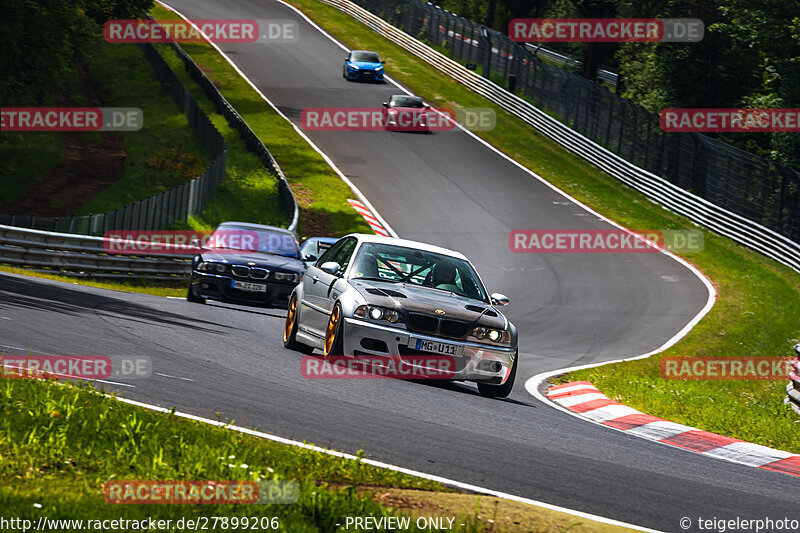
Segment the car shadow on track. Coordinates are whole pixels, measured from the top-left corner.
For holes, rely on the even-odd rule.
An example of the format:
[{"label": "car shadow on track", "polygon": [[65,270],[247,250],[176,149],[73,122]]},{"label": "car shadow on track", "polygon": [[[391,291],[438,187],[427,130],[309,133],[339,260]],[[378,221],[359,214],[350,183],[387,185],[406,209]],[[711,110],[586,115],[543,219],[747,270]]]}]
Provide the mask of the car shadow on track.
[{"label": "car shadow on track", "polygon": [[35,279],[26,279],[0,274],[0,309],[11,309],[15,308],[44,311],[52,311],[74,316],[100,312],[108,312],[130,319],[145,322],[150,322],[218,334],[223,334],[230,330],[237,330],[238,328],[196,318],[163,311],[155,308],[127,301],[122,293],[116,298],[88,291],[68,288],[58,284]]}]

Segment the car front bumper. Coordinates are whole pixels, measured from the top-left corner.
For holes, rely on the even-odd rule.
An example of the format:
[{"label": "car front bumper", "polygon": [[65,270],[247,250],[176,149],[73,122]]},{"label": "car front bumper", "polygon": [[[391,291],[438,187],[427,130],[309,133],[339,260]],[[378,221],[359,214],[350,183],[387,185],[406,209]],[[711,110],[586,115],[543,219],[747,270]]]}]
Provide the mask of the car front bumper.
[{"label": "car front bumper", "polygon": [[384,73],[380,71],[361,69],[357,70],[347,69],[347,77],[354,80],[363,81],[383,81]]},{"label": "car front bumper", "polygon": [[[249,305],[257,305],[284,308],[288,305],[288,298],[296,284],[271,280],[262,281],[258,280],[238,279],[232,276],[211,274],[193,271],[190,282],[194,294],[203,298],[225,302]],[[233,280],[262,284],[267,286],[266,291],[262,292],[252,292],[233,288]]]},{"label": "car front bumper", "polygon": [[[355,318],[345,317],[343,325],[343,346],[345,354],[391,357],[398,363],[403,362],[409,365],[409,356],[416,357],[427,355],[436,356],[440,354],[415,350],[411,345],[412,339],[419,339],[461,346],[463,351],[461,356],[453,356],[456,364],[454,372],[450,373],[443,379],[477,381],[493,384],[503,384],[510,374],[516,355],[516,346],[504,347],[433,336],[412,332],[402,329],[369,322]],[[381,342],[385,344],[386,351],[384,351]],[[375,350],[376,346],[382,349]]]}]

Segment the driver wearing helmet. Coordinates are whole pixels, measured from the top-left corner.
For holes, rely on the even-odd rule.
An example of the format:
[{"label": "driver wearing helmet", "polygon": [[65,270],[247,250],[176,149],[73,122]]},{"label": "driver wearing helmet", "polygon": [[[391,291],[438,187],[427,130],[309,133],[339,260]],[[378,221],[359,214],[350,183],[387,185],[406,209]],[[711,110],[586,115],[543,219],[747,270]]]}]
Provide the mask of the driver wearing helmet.
[{"label": "driver wearing helmet", "polygon": [[431,282],[430,282],[429,286],[435,288],[441,285],[454,285],[455,282],[456,270],[454,266],[448,263],[439,263],[434,266]]}]

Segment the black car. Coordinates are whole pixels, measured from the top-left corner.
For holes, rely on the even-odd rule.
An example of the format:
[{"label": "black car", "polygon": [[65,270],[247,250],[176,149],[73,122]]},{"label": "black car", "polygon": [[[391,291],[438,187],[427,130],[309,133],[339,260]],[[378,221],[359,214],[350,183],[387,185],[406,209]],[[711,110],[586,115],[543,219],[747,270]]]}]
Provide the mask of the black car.
[{"label": "black car", "polygon": [[295,236],[287,230],[271,226],[234,222],[225,222],[217,227],[201,246],[201,252],[192,260],[192,272],[186,300],[195,303],[204,303],[208,299],[240,304],[285,307],[290,293],[302,277],[305,269]]}]

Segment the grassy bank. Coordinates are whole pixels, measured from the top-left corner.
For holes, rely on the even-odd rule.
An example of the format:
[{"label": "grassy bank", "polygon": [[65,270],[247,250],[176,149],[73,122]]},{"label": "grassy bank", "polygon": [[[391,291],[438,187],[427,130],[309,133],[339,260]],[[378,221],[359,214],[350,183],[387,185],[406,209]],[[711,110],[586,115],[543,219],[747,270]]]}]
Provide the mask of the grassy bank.
[{"label": "grassy bank", "polygon": [[[0,379],[0,510],[0,518],[46,519],[124,520],[171,519],[173,525],[158,531],[185,531],[174,522],[180,518],[196,520],[201,517],[277,518],[281,531],[301,532],[338,531],[347,517],[430,516],[455,518],[455,531],[582,531],[623,531],[605,525],[533,507],[453,492],[437,483],[307,449],[290,446],[125,404],[101,395],[88,386],[33,380]],[[110,480],[214,480],[293,481],[299,484],[299,499],[295,504],[247,505],[108,505],[103,496],[102,486]],[[119,531],[112,526],[102,531]],[[408,531],[428,531],[411,527]]]},{"label": "grassy bank", "polygon": [[186,117],[155,77],[154,71],[138,44],[111,44],[100,40],[87,61],[88,71],[102,95],[105,107],[137,107],[142,109],[144,120],[142,130],[124,133],[125,151],[124,175],[122,179],[84,204],[75,214],[100,213],[116,209],[183,184],[201,174],[212,161],[213,154],[202,146],[189,125]]},{"label": "grassy bank", "polygon": [[[605,366],[564,376],[561,380],[588,379],[609,396],[650,414],[761,444],[800,452],[800,441],[796,437],[796,416],[782,403],[784,382],[728,381],[671,381],[660,379],[658,365],[661,356],[786,356],[800,335],[800,277],[790,269],[736,244],[729,239],[705,232],[705,249],[699,253],[686,254],[686,258],[712,279],[718,291],[718,301],[706,318],[682,341],[662,355],[641,361]],[[497,115],[497,128],[478,134],[499,149],[560,188],[603,214],[632,229],[697,229],[688,220],[656,206],[646,198],[537,133],[527,125],[343,13],[316,0],[289,0],[308,16],[351,48],[375,50],[387,61],[387,73],[435,105],[457,107],[492,107]],[[620,357],[636,355],[620,353]]]},{"label": "grassy bank", "polygon": [[[285,174],[298,200],[301,210],[301,218],[298,234],[302,237],[321,235],[337,236],[356,231],[371,233],[370,228],[346,201],[355,195],[314,149],[294,130],[293,126],[276,112],[233,68],[210,44],[182,44],[183,48],[204,71],[231,104],[270,150]],[[241,190],[221,190],[196,223],[196,229],[206,228],[222,220],[239,219],[251,212],[242,202],[243,194]],[[193,83],[190,90],[207,112],[212,113],[213,107]],[[175,57],[170,58],[162,46],[162,53],[185,83],[188,77]],[[152,12],[154,17],[160,19],[180,18],[173,12],[157,7]],[[215,117],[215,124],[220,125]]]}]

